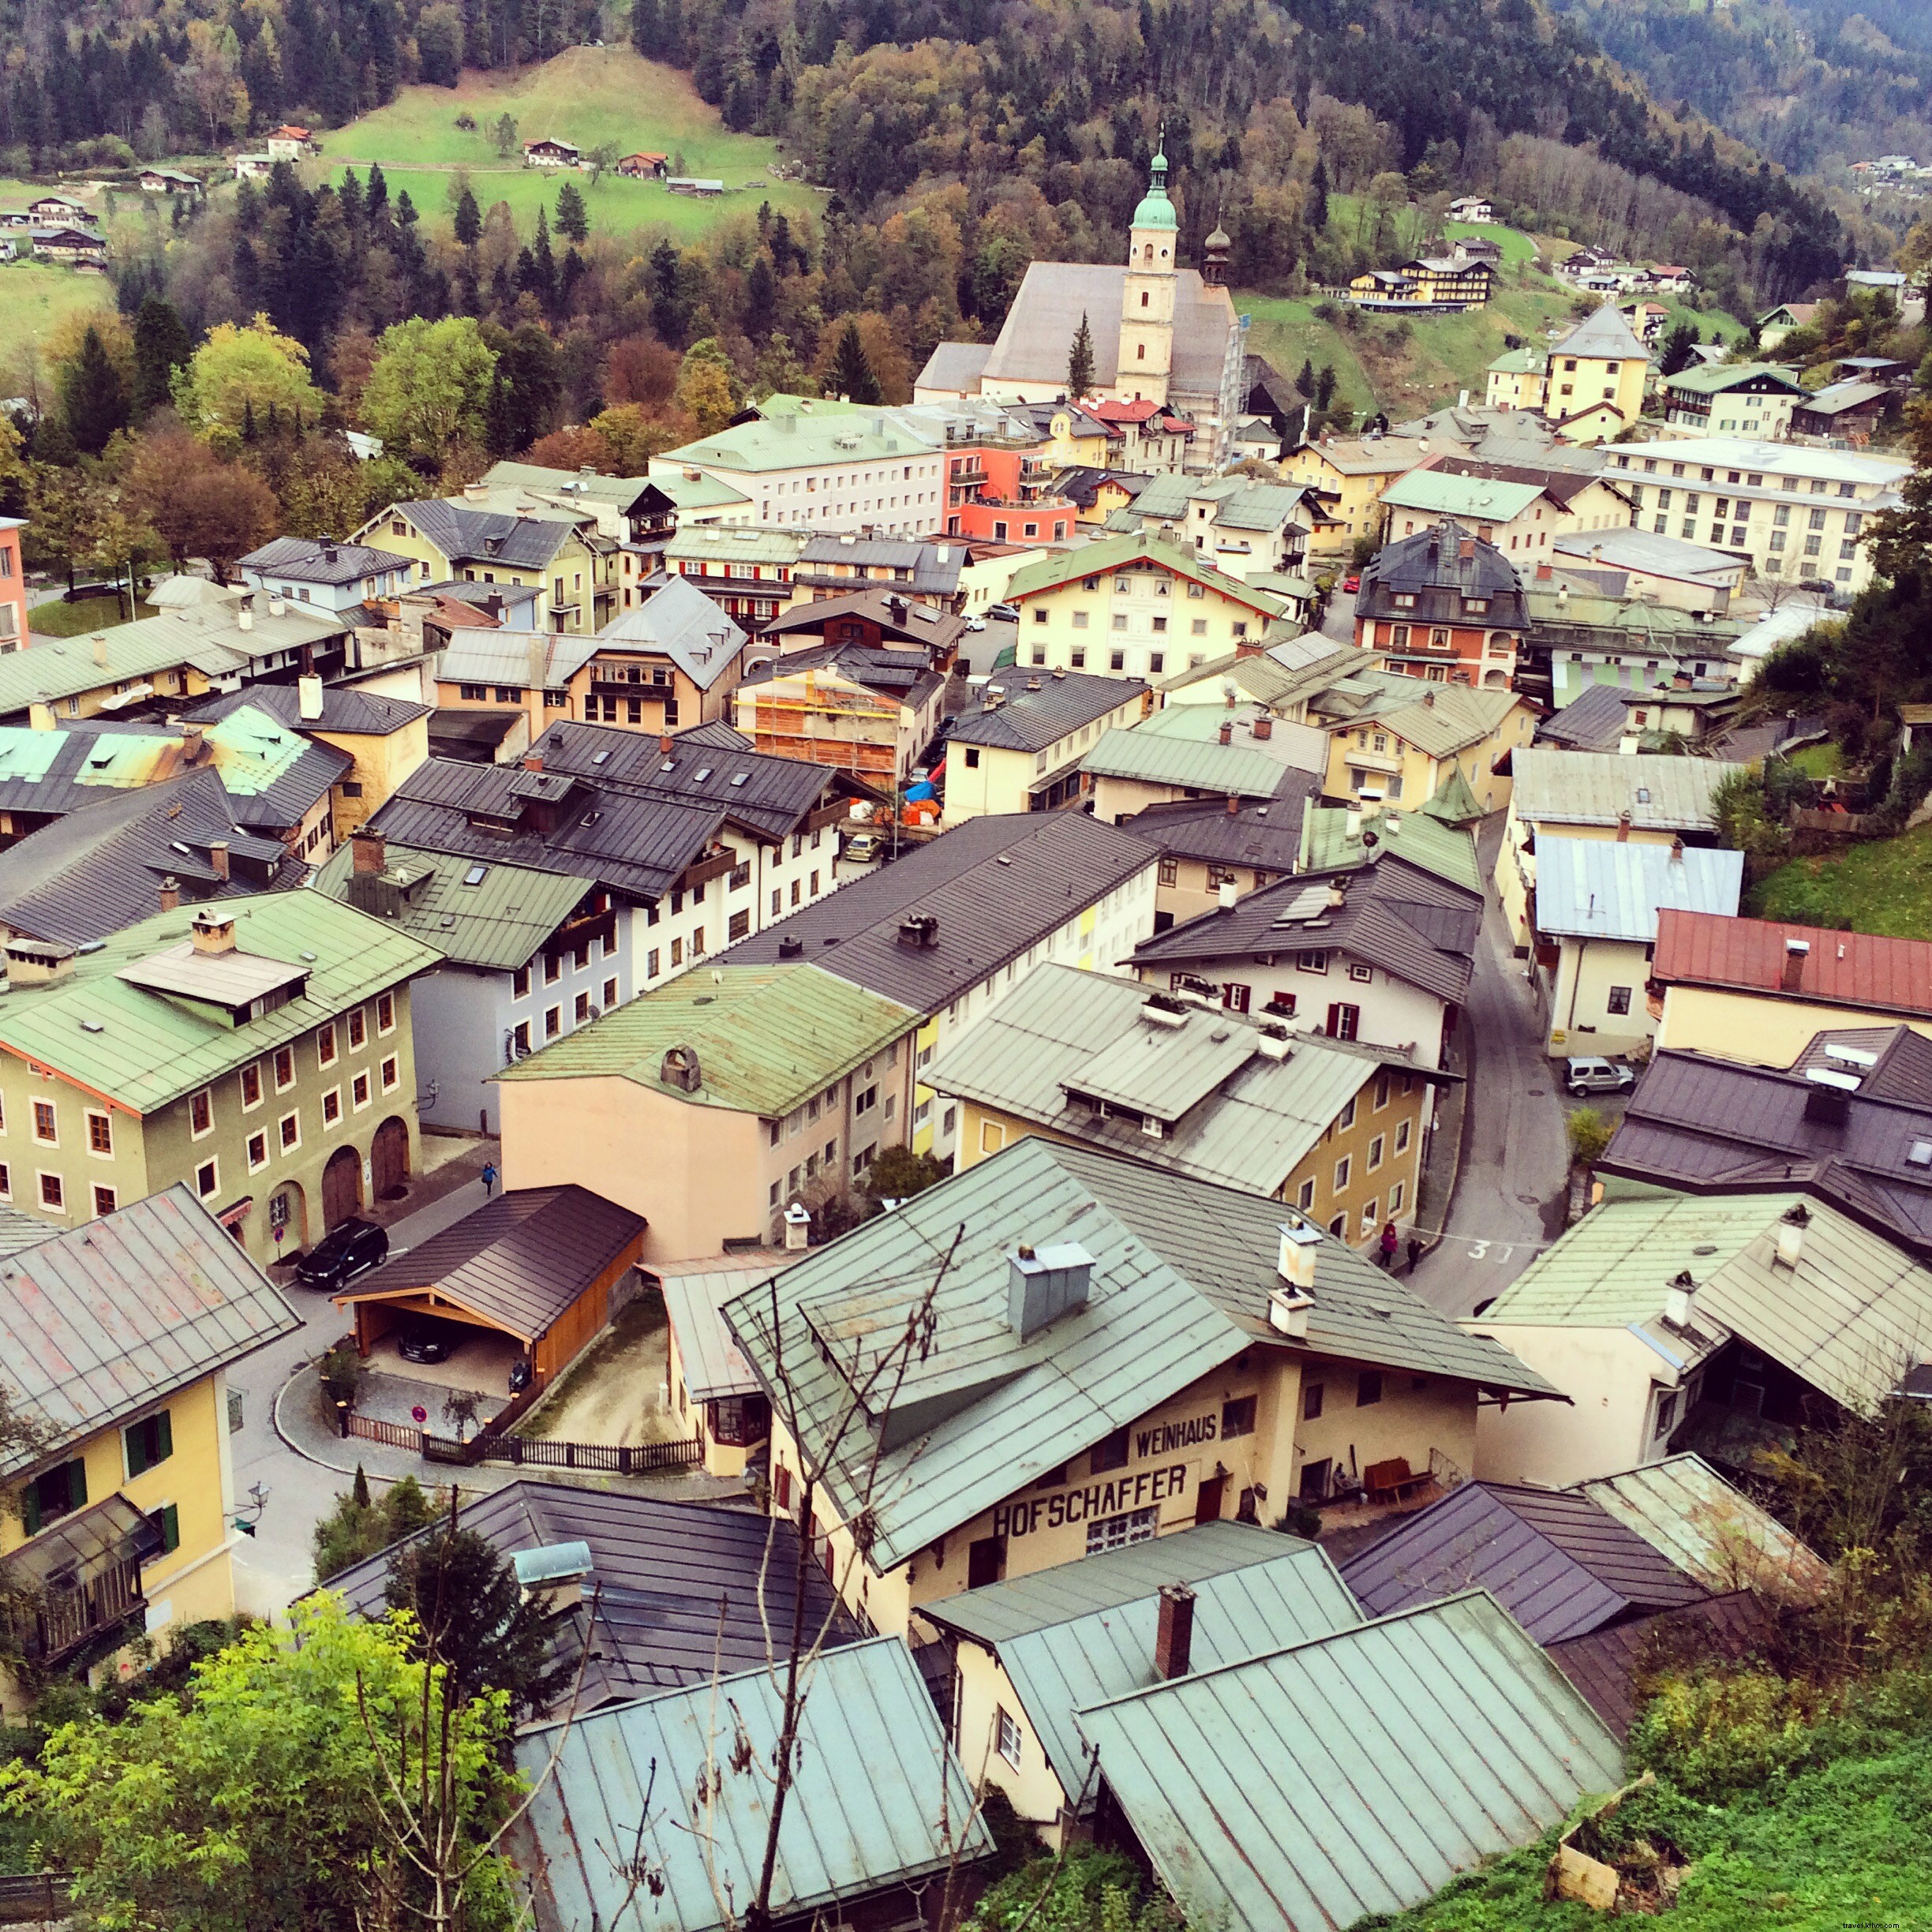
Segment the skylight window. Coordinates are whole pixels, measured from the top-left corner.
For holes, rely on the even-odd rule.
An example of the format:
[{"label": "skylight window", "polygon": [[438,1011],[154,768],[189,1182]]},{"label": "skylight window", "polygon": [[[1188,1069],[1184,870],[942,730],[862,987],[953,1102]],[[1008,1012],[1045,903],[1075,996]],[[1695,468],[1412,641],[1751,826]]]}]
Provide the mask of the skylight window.
[{"label": "skylight window", "polygon": [[702,783],[706,781],[711,774],[711,767],[700,767],[694,775],[694,782]]},{"label": "skylight window", "polygon": [[601,750],[594,754],[592,761],[594,765],[601,765],[607,761],[612,754],[608,750]]},{"label": "skylight window", "polygon": [[1932,1140],[1917,1140],[1911,1144],[1907,1156],[1908,1163],[1921,1168],[1932,1168]]},{"label": "skylight window", "polygon": [[485,864],[476,864],[469,868],[464,875],[462,883],[467,887],[476,887],[482,882],[490,868]]},{"label": "skylight window", "polygon": [[729,783],[734,787],[741,787],[747,784],[751,774],[747,772],[740,772],[733,775]]}]

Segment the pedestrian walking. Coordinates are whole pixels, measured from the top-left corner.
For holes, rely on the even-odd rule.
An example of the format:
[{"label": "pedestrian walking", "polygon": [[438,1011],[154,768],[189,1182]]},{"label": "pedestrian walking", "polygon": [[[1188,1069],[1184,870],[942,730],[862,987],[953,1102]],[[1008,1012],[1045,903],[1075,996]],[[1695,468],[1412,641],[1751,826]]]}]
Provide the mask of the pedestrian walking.
[{"label": "pedestrian walking", "polygon": [[1406,1244],[1409,1272],[1413,1275],[1424,1251],[1425,1245],[1419,1235],[1412,1233]]},{"label": "pedestrian walking", "polygon": [[1392,1271],[1399,1245],[1397,1226],[1392,1221],[1385,1224],[1380,1238],[1380,1263],[1383,1269]]},{"label": "pedestrian walking", "polygon": [[493,1163],[486,1161],[481,1171],[480,1178],[485,1188],[486,1200],[490,1199],[499,1172]]}]

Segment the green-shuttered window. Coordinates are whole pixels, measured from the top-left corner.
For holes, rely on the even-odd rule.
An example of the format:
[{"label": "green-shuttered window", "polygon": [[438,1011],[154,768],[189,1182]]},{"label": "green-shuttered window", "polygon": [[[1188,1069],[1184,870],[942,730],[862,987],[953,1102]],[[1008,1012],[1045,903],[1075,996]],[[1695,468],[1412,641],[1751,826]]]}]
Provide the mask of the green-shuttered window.
[{"label": "green-shuttered window", "polygon": [[164,1410],[126,1427],[123,1432],[128,1476],[132,1479],[172,1456],[170,1412]]},{"label": "green-shuttered window", "polygon": [[159,1531],[161,1539],[160,1550],[156,1554],[167,1554],[177,1550],[181,1544],[177,1505],[170,1503],[149,1516],[148,1521]]},{"label": "green-shuttered window", "polygon": [[46,1525],[73,1511],[86,1506],[88,1494],[84,1462],[78,1458],[48,1470],[25,1487],[21,1497],[23,1523],[28,1535],[36,1534]]}]

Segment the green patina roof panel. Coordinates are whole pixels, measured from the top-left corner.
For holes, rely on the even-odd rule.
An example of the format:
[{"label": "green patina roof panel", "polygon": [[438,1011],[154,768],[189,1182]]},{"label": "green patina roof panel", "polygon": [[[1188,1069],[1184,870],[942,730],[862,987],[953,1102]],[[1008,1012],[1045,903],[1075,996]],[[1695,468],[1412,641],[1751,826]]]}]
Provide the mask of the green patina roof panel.
[{"label": "green patina roof panel", "polygon": [[[494,1076],[504,1081],[616,1076],[691,1103],[780,1118],[900,1038],[918,1019],[910,1009],[808,964],[700,968],[627,1002]],[[698,1055],[702,1084],[695,1093],[664,1084],[661,1076],[665,1052],[682,1046]]]},{"label": "green patina roof panel", "polygon": [[1159,1873],[1191,1920],[1237,1932],[1328,1932],[1365,1915],[1412,1908],[1488,1857],[1535,1840],[1586,1795],[1621,1782],[1622,1749],[1581,1695],[1488,1592],[1474,1591],[1215,1670],[1190,1675],[1082,1712],[1080,1725],[1098,1749],[1103,1777]]},{"label": "green patina roof panel", "polygon": [[[1404,813],[1384,809],[1373,818],[1346,807],[1311,805],[1305,816],[1301,870],[1310,872],[1324,872],[1365,866],[1383,849],[1459,886],[1479,893],[1485,889],[1473,835],[1421,810]],[[1375,848],[1364,844],[1364,833],[1373,833],[1378,842]]]},{"label": "green patina roof panel", "polygon": [[1248,586],[1170,541],[1146,535],[1122,535],[1094,541],[1065,554],[1046,558],[1017,573],[1008,585],[1007,598],[1013,601],[1076,581],[1132,567],[1142,561],[1163,567],[1272,616],[1282,614],[1279,600]]},{"label": "green patina roof panel", "polygon": [[1383,489],[1381,500],[1389,507],[1464,517],[1474,521],[1508,522],[1526,512],[1544,492],[1541,484],[1501,481],[1424,469],[1410,472]]}]

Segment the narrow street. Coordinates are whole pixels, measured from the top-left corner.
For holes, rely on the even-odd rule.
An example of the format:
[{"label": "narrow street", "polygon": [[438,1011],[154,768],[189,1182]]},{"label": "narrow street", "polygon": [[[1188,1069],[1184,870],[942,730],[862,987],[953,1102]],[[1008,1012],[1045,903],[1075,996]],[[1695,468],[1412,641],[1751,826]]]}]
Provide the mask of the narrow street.
[{"label": "narrow street", "polygon": [[[1420,1263],[1410,1284],[1433,1306],[1454,1316],[1465,1316],[1517,1277],[1559,1226],[1568,1163],[1565,1114],[1556,1067],[1542,1053],[1543,1027],[1520,962],[1512,957],[1507,922],[1492,890],[1488,898],[1468,1009],[1468,1105],[1462,1169],[1441,1241]],[[1478,831],[1479,856],[1485,881],[1492,873],[1503,833],[1500,816]]]}]

